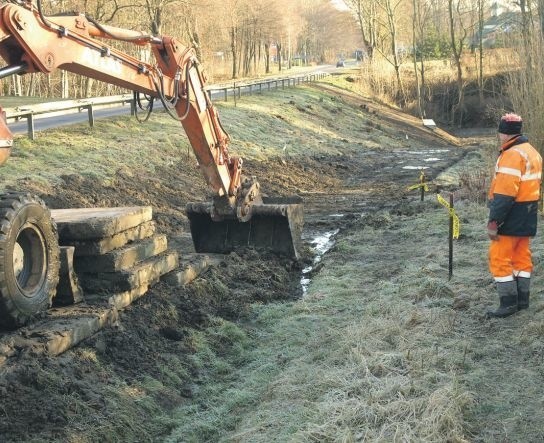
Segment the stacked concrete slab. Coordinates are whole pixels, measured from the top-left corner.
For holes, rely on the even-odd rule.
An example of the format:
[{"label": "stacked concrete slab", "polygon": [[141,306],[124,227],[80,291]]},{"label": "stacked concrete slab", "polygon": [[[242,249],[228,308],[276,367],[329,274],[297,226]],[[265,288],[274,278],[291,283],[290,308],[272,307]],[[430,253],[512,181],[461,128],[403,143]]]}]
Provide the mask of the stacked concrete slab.
[{"label": "stacked concrete slab", "polygon": [[208,255],[192,253],[188,243],[183,245],[182,250],[187,251],[180,260],[177,253],[169,250],[165,236],[156,233],[151,207],[125,207],[114,208],[52,210],[52,216],[58,227],[63,265],[54,308],[48,310],[42,318],[21,329],[11,332],[0,332],[0,368],[23,352],[53,356],[61,354],[105,327],[115,325],[119,318],[119,311],[146,294],[150,286],[160,279],[169,285],[178,287],[187,284],[210,266],[217,265],[222,259],[222,255]]},{"label": "stacked concrete slab", "polygon": [[177,251],[169,251],[166,236],[155,232],[155,225],[152,219],[152,207],[120,207],[116,208],[66,209],[50,211],[58,227],[59,243],[63,246],[74,246],[74,267],[86,298],[100,298],[101,295],[109,297],[116,293],[132,292],[136,294],[142,294],[163,275],[175,269],[179,263]]}]

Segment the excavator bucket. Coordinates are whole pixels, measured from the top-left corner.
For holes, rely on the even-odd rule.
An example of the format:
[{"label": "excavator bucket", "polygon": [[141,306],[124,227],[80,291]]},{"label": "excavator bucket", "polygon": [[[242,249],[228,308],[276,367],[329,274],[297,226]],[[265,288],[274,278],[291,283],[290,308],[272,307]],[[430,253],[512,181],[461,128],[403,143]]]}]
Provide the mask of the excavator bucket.
[{"label": "excavator bucket", "polygon": [[187,210],[193,241],[196,252],[221,253],[227,253],[248,247],[263,251],[269,251],[296,259],[300,259],[301,249],[301,238],[303,219],[302,199],[298,197],[272,198],[263,197],[263,203],[253,205],[251,219],[246,222],[241,222],[234,218],[217,221],[212,220],[211,213],[211,203],[188,203]]}]

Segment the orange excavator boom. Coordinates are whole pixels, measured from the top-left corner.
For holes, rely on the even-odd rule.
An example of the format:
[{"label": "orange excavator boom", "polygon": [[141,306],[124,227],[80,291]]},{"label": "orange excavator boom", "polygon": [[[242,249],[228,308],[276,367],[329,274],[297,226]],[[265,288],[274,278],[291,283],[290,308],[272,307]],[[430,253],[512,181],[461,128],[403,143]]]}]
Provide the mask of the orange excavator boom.
[{"label": "orange excavator boom", "polygon": [[[167,36],[156,37],[143,32],[102,25],[84,14],[44,16],[40,0],[35,4],[31,1],[14,0],[0,6],[0,55],[9,65],[0,70],[0,79],[9,75],[38,72],[50,73],[56,70],[65,70],[135,91],[135,96],[142,94],[160,100],[169,114],[180,121],[192,147],[203,175],[214,197],[211,204],[191,204],[187,206],[195,247],[200,252],[227,252],[241,246],[256,246],[298,257],[302,218],[300,199],[269,203],[263,202],[259,185],[256,178],[242,178],[242,159],[231,155],[229,151],[229,136],[220,123],[217,111],[205,89],[206,79],[194,50]],[[124,41],[149,48],[154,57],[153,64],[138,59],[104,43],[102,39]],[[7,160],[12,138],[4,118],[0,118],[0,164]],[[288,229],[288,235],[275,234]],[[251,235],[260,231],[259,240]],[[257,224],[267,227],[259,230]],[[286,238],[291,245],[285,247]]]}]

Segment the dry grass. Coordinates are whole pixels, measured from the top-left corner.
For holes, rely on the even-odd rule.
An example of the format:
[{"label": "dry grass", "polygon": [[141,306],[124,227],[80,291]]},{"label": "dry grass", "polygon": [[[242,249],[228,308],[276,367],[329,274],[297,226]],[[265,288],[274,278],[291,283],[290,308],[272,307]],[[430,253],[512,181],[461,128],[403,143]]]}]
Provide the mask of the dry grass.
[{"label": "dry grass", "polygon": [[[249,331],[252,342],[246,364],[236,368],[235,383],[214,386],[215,397],[207,397],[207,408],[181,407],[176,418],[179,424],[168,441],[283,442],[347,442],[368,441],[385,442],[540,441],[542,412],[537,391],[544,380],[541,364],[544,352],[541,342],[544,331],[542,292],[543,264],[538,258],[544,251],[543,242],[537,238],[533,245],[536,265],[532,306],[530,310],[501,321],[483,319],[486,307],[496,304],[496,295],[486,265],[488,240],[485,234],[486,207],[464,196],[456,201],[457,212],[462,219],[460,239],[454,243],[454,277],[448,281],[447,242],[447,211],[429,199],[416,215],[396,216],[380,213],[362,218],[359,228],[338,234],[337,246],[323,259],[324,267],[313,279],[306,298],[292,305],[257,306]],[[480,191],[482,175],[467,178],[465,171],[479,163],[476,154],[437,180],[470,183],[475,194]],[[479,156],[480,168],[486,170],[486,157]]]},{"label": "dry grass", "polygon": [[[241,420],[233,434],[225,435],[222,441],[453,441],[463,441],[468,438],[466,413],[475,403],[475,395],[462,381],[466,366],[472,361],[456,315],[451,309],[451,302],[457,291],[454,284],[448,283],[443,258],[432,252],[442,241],[443,233],[438,227],[445,213],[431,204],[423,219],[405,218],[391,222],[385,229],[368,227],[343,237],[310,288],[307,298],[288,309],[284,306],[257,307],[258,320],[255,325],[256,345],[249,366],[240,369],[236,390],[252,393],[249,407],[236,404],[236,410]],[[194,416],[179,416],[180,421],[193,425],[180,427],[173,435],[173,442],[194,426]],[[213,403],[224,407],[231,390],[220,393]],[[421,232],[426,232],[427,242],[413,242]],[[209,416],[209,412],[199,411],[199,419]],[[347,262],[343,259],[347,253],[352,258]]]},{"label": "dry grass", "polygon": [[[478,53],[465,52],[461,60],[466,97],[474,96],[473,100],[465,98],[464,121],[480,124],[487,121],[495,122],[498,116],[503,112],[505,107],[511,106],[508,99],[503,96],[505,92],[500,77],[519,70],[520,62],[516,49],[500,48],[502,49],[487,49],[484,54],[483,64],[484,90],[486,101],[484,109],[479,102],[477,88],[480,71]],[[403,94],[399,88],[393,66],[387,61],[378,56],[371,62],[361,64],[357,85],[360,93],[372,97],[390,105],[397,105],[414,114],[418,114],[416,83],[413,61],[409,59],[405,60],[400,69],[403,86]],[[457,71],[453,60],[428,60],[424,62],[425,72],[426,115],[448,123],[451,119],[450,115],[453,106],[457,101]]]},{"label": "dry grass", "polygon": [[508,76],[509,84],[509,90],[513,105],[513,109],[524,118],[524,131],[529,134],[533,145],[542,152],[544,152],[544,126],[541,116],[544,111],[544,61],[542,55],[544,49],[542,39],[538,38],[533,41],[529,47],[520,48],[512,57],[514,61],[520,68],[511,71]]}]

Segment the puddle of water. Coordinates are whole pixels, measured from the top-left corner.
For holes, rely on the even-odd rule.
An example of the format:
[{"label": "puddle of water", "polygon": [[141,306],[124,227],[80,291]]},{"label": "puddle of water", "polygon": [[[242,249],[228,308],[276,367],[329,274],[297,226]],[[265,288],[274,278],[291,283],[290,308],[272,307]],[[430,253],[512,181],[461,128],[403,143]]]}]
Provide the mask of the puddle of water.
[{"label": "puddle of water", "polygon": [[442,159],[438,158],[428,158],[423,160],[426,162],[434,162],[439,161]]},{"label": "puddle of water", "polygon": [[[302,271],[302,276],[300,281],[304,297],[306,294],[311,280],[308,275],[321,260],[323,255],[332,248],[335,242],[335,238],[334,238],[339,231],[339,229],[335,229],[318,235],[310,241],[312,251],[314,254],[313,264],[304,268]],[[333,214],[333,216],[344,216],[341,214]]]},{"label": "puddle of water", "polygon": [[402,169],[413,170],[429,169],[429,167],[425,166],[403,166]]},{"label": "puddle of water", "polygon": [[445,153],[451,151],[448,149],[430,149],[428,150],[414,151],[410,151],[406,150],[398,151],[397,152],[409,154],[418,155],[425,155],[441,153]]}]

